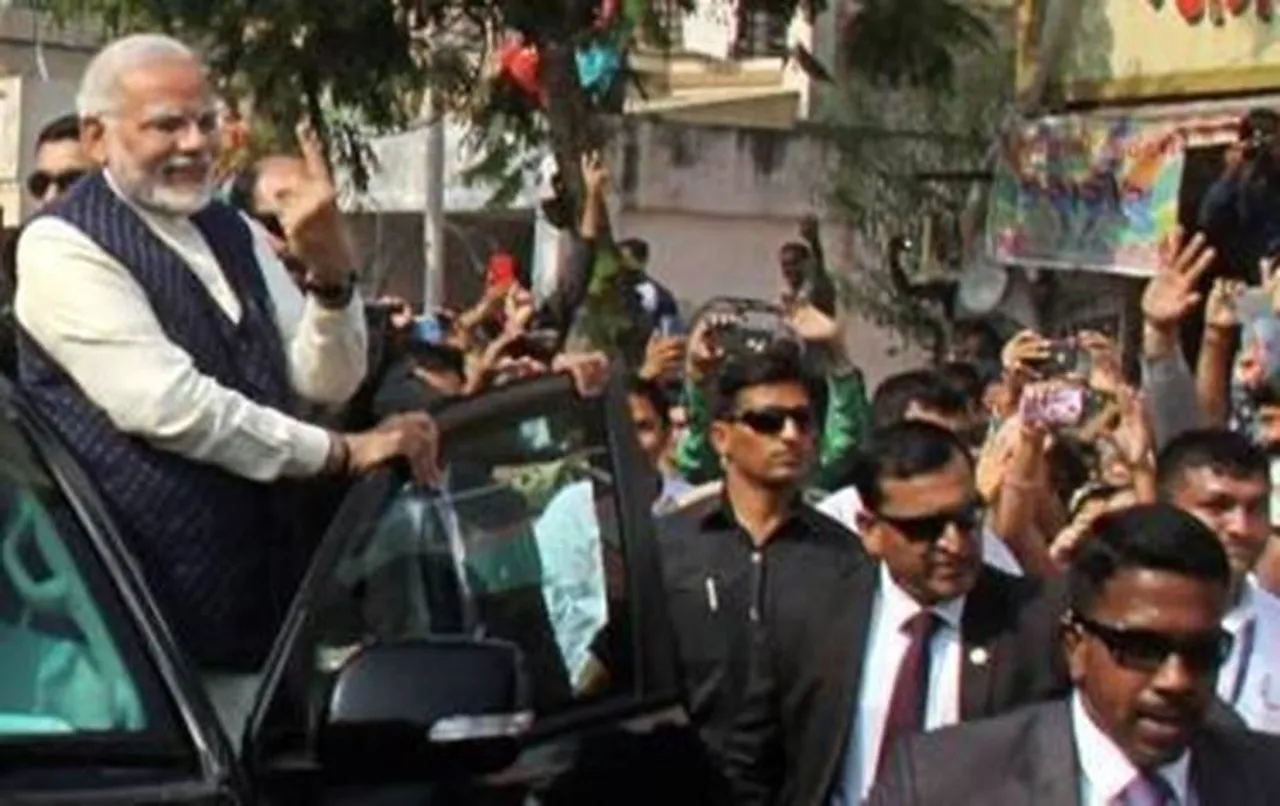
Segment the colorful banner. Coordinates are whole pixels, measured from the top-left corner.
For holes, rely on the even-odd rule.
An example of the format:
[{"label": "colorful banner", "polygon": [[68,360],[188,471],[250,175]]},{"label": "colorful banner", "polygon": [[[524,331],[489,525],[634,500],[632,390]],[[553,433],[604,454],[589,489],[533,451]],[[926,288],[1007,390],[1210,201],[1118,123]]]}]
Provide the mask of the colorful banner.
[{"label": "colorful banner", "polygon": [[1140,276],[1150,275],[1158,265],[1160,246],[1177,225],[1179,192],[1185,159],[1185,139],[1178,126],[1168,121],[1149,123],[1126,117],[1071,117],[1046,118],[1015,127],[1002,138],[987,227],[988,245],[992,257],[1001,263],[1021,266],[1089,270]]}]

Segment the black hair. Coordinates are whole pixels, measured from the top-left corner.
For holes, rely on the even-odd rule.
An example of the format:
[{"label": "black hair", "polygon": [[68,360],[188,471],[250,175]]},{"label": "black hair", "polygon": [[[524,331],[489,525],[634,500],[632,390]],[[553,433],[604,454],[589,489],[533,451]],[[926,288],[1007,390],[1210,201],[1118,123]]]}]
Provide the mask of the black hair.
[{"label": "black hair", "polygon": [[1157,456],[1157,486],[1162,499],[1170,498],[1191,471],[1207,468],[1223,475],[1238,479],[1269,478],[1269,463],[1266,453],[1242,434],[1224,429],[1198,429],[1182,433],[1167,444]]},{"label": "black hair", "polygon": [[792,242],[784,243],[779,250],[779,260],[785,260],[789,257],[794,260],[799,261],[806,260],[812,257],[812,252],[808,245],[798,242]]},{"label": "black hair", "polygon": [[645,263],[649,260],[650,250],[648,242],[639,238],[628,238],[618,242],[617,246],[620,252],[628,254],[635,260],[640,263]]},{"label": "black hair", "polygon": [[251,165],[236,172],[229,187],[227,200],[230,205],[250,215],[256,213],[256,189],[259,177],[259,172],[256,165]]},{"label": "black hair", "polygon": [[960,415],[967,412],[969,405],[965,392],[940,373],[932,370],[915,370],[894,375],[881,382],[874,393],[872,401],[872,420],[874,428],[884,428],[903,421],[912,403],[946,415]]},{"label": "black hair", "polygon": [[968,450],[952,432],[935,424],[919,421],[902,421],[874,431],[864,449],[860,450],[847,480],[856,487],[864,505],[873,510],[878,508],[883,500],[883,483],[887,480],[903,480],[941,470],[959,455],[972,465],[972,458]]},{"label": "black hair", "polygon": [[971,405],[981,402],[987,387],[988,383],[981,370],[974,363],[957,361],[944,364],[938,369],[938,373],[967,396]]},{"label": "black hair", "polygon": [[1272,109],[1260,107],[1249,110],[1241,119],[1238,126],[1238,138],[1242,141],[1248,141],[1258,137],[1273,137],[1280,132],[1280,116]]},{"label": "black hair", "polygon": [[786,383],[798,383],[809,391],[812,406],[817,413],[820,408],[820,384],[805,369],[799,344],[785,340],[780,340],[772,343],[762,351],[743,355],[731,355],[725,359],[716,375],[712,399],[712,408],[714,419],[727,420],[735,414],[739,395],[747,389],[758,386]]},{"label": "black hair", "polygon": [[958,322],[953,326],[951,335],[953,343],[964,339],[972,338],[978,342],[978,359],[999,361],[1000,354],[1005,342],[993,323],[985,319],[972,319]]},{"label": "black hair", "polygon": [[629,395],[647,400],[654,409],[662,427],[667,431],[670,427],[670,401],[666,393],[660,385],[653,381],[638,377],[632,376],[628,383],[627,390]]},{"label": "black hair", "polygon": [[1094,522],[1071,563],[1068,573],[1068,585],[1071,607],[1074,612],[1087,616],[1111,579],[1124,570],[1149,570],[1170,572],[1209,582],[1225,589],[1230,586],[1231,574],[1227,556],[1217,536],[1196,517],[1172,505],[1158,503],[1137,506],[1102,515]]},{"label": "black hair", "polygon": [[72,140],[79,141],[80,137],[80,120],[77,114],[68,114],[59,117],[47,123],[39,132],[36,139],[36,147],[49,143]]}]

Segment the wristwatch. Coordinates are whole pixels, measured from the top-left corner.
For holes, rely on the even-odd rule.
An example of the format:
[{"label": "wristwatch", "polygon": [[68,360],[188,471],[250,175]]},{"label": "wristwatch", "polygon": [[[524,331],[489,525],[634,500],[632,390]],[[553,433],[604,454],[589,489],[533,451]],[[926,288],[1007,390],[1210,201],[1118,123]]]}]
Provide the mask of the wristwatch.
[{"label": "wristwatch", "polygon": [[333,309],[341,309],[347,307],[353,298],[356,286],[356,273],[350,272],[344,281],[336,284],[315,282],[309,274],[303,284],[303,290],[315,299],[323,307]]}]

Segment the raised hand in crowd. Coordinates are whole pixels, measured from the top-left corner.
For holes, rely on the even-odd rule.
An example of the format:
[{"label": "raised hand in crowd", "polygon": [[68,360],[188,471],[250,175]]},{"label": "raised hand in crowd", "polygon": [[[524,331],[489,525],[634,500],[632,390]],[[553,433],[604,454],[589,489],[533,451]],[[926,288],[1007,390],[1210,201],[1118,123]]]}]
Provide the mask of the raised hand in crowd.
[{"label": "raised hand in crowd", "polygon": [[686,365],[686,375],[691,381],[700,382],[713,374],[724,357],[724,351],[718,344],[715,336],[717,328],[732,325],[732,317],[722,314],[713,313],[702,317],[694,327],[688,341]]},{"label": "raised hand in crowd", "polygon": [[1213,263],[1216,252],[1199,233],[1187,240],[1179,227],[1165,246],[1160,268],[1147,284],[1141,299],[1141,307],[1144,319],[1144,351],[1149,359],[1173,352],[1177,346],[1177,329],[1184,318],[1194,311],[1201,302],[1201,294],[1196,290],[1200,279]]},{"label": "raised hand in crowd", "polygon": [[[1249,288],[1243,281],[1217,277],[1213,283],[1205,304],[1205,325],[1195,373],[1196,393],[1199,409],[1206,424],[1226,425],[1230,408],[1229,391],[1231,367],[1235,351],[1236,333],[1241,323],[1239,307],[1242,296]],[[1267,269],[1263,266],[1264,278]]]},{"label": "raised hand in crowd", "polygon": [[787,315],[787,321],[793,329],[805,342],[813,344],[829,344],[838,340],[841,334],[840,324],[835,317],[827,315],[810,302],[792,306]]},{"label": "raised hand in crowd", "polygon": [[680,336],[663,336],[656,333],[650,338],[642,364],[637,374],[643,379],[653,381],[661,381],[670,379],[678,375],[685,361],[689,340]]},{"label": "raised hand in crowd", "polygon": [[1040,334],[1032,330],[1023,330],[1010,339],[1001,350],[1001,363],[1006,374],[1014,378],[1024,381],[1034,376],[1033,364],[1049,358],[1051,347],[1050,341]]},{"label": "raised hand in crowd", "polygon": [[1205,327],[1221,331],[1232,331],[1241,324],[1237,309],[1237,305],[1240,295],[1249,287],[1243,281],[1227,278],[1216,278],[1213,282],[1205,307]]},{"label": "raised hand in crowd", "polygon": [[1155,442],[1142,394],[1128,387],[1121,387],[1116,394],[1119,417],[1115,427],[1099,438],[1115,448],[1115,459],[1123,465],[1127,478],[1115,479],[1133,487],[1139,500],[1143,502],[1154,502],[1156,497],[1155,482]]},{"label": "raised hand in crowd", "polygon": [[1269,257],[1259,261],[1259,273],[1261,290],[1265,293],[1270,302],[1271,311],[1280,314],[1280,259]]},{"label": "raised hand in crowd", "polygon": [[585,397],[596,397],[603,393],[608,384],[610,371],[610,363],[607,356],[599,352],[590,352],[586,353],[562,353],[553,360],[551,368],[553,372],[566,372],[571,376],[579,394]]},{"label": "raised hand in crowd", "polygon": [[583,154],[581,160],[582,174],[585,188],[589,194],[603,194],[608,188],[611,179],[611,175],[608,166],[601,153],[593,150]]},{"label": "raised hand in crowd", "polygon": [[507,290],[503,298],[503,329],[506,334],[522,334],[527,331],[536,312],[536,305],[532,293],[517,283],[513,283]]},{"label": "raised hand in crowd", "polygon": [[1078,346],[1088,354],[1090,371],[1087,380],[1088,387],[1102,394],[1109,395],[1115,394],[1125,385],[1119,351],[1113,340],[1106,335],[1093,331],[1082,331],[1077,338]]},{"label": "raised hand in crowd", "polygon": [[475,395],[487,389],[500,379],[516,380],[534,377],[545,372],[547,367],[530,356],[511,356],[511,351],[524,336],[522,332],[516,331],[508,332],[504,331],[477,354],[473,354],[467,373],[464,395]]},{"label": "raised hand in crowd", "polygon": [[396,331],[403,331],[411,326],[414,320],[414,312],[412,307],[404,298],[393,295],[383,295],[376,300],[374,304],[383,306],[390,309],[389,324]]}]

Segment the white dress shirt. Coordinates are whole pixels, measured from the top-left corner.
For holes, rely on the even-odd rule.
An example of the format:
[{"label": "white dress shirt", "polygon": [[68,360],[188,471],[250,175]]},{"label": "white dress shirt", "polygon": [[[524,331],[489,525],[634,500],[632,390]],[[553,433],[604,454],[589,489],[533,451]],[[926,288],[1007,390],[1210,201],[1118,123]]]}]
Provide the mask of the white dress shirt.
[{"label": "white dress shirt", "polygon": [[[831,494],[817,506],[819,511],[838,521],[847,528],[857,533],[857,517],[864,509],[861,497],[856,487],[850,486]],[[989,528],[984,526],[982,533],[982,552],[984,563],[1003,572],[1016,576],[1023,576],[1023,568],[1006,543]]]},{"label": "white dress shirt", "polygon": [[[146,439],[158,448],[259,481],[314,475],[322,468],[331,445],[327,431],[257,402],[199,372],[189,354],[167,338],[144,292],[129,272],[75,226],[59,218],[41,217],[28,224],[18,243],[15,312],[20,325],[74,380],[89,400],[105,412],[117,429]],[[302,398],[321,404],[342,404],[356,391],[366,372],[367,337],[360,300],[354,299],[345,310],[328,310],[301,294],[255,224],[251,224],[257,261],[263,274],[287,357],[291,385]],[[131,205],[151,231],[180,255],[227,317],[238,322],[242,314],[240,303],[199,230],[188,218],[162,215]]]},{"label": "white dress shirt", "polygon": [[[897,675],[910,644],[910,638],[902,629],[905,622],[925,609],[900,588],[882,563],[879,572],[878,587],[870,623],[859,695],[840,789],[835,802],[851,806],[864,800],[875,781],[886,721]],[[959,703],[962,645],[960,630],[964,601],[962,597],[931,608],[943,621],[930,642],[928,694],[925,710],[925,731],[957,724],[959,720]]]},{"label": "white dress shirt", "polygon": [[1260,587],[1256,579],[1251,576],[1247,579],[1238,604],[1224,619],[1223,626],[1235,639],[1230,656],[1219,671],[1217,690],[1219,697],[1233,707],[1251,729],[1280,735],[1280,600]]},{"label": "white dress shirt", "polygon": [[[1071,700],[1071,719],[1074,745],[1081,772],[1079,784],[1080,806],[1110,806],[1121,801],[1120,797],[1140,773],[1116,745],[1094,722],[1085,709],[1081,695],[1076,691]],[[1176,806],[1195,806],[1196,801],[1189,787],[1190,752],[1186,750],[1178,759],[1158,770],[1159,775],[1168,783],[1176,797]]]}]

